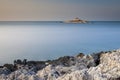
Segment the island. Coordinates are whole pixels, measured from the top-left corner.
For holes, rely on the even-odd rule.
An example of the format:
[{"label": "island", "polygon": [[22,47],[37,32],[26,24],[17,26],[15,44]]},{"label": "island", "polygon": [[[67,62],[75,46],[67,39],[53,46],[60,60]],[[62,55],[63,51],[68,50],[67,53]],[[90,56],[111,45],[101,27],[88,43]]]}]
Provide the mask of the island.
[{"label": "island", "polygon": [[87,23],[89,21],[79,19],[78,17],[75,18],[71,20],[65,21],[63,22],[65,23]]}]

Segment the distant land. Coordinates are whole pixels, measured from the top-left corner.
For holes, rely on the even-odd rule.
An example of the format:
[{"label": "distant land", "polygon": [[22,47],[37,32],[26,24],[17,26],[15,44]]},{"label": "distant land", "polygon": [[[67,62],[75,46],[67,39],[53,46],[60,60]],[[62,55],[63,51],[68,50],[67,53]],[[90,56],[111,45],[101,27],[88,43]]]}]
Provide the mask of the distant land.
[{"label": "distant land", "polygon": [[80,19],[80,18],[77,17],[71,20],[65,21],[63,22],[67,23],[87,23],[88,21]]}]

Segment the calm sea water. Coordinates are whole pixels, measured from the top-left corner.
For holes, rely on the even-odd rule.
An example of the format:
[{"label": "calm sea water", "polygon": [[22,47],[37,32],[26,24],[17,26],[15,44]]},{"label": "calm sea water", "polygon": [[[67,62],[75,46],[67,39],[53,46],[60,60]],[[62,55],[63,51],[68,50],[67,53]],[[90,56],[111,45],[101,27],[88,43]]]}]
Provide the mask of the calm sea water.
[{"label": "calm sea water", "polygon": [[87,24],[68,24],[57,22],[0,22],[0,64],[7,63],[11,63],[13,60],[18,59],[38,60],[45,60],[59,58],[57,57],[68,55],[75,55],[79,53],[80,52],[87,54],[94,53],[92,52],[106,51],[120,48],[120,22],[94,22],[94,21]]}]

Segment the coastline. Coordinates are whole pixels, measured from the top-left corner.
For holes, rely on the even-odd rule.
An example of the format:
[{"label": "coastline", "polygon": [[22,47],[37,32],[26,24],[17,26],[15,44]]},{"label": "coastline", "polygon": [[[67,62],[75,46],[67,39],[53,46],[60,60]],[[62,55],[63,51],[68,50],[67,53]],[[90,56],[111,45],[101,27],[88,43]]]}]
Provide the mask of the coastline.
[{"label": "coastline", "polygon": [[[0,66],[0,79],[2,80],[7,79],[11,80],[15,79],[28,80],[63,80],[70,80],[68,79],[75,80],[95,80],[93,79],[102,80],[119,80],[120,78],[120,51],[119,49],[117,50],[109,51],[96,53],[88,55],[82,54],[84,53],[79,53],[78,55],[74,56],[66,56],[58,58],[59,59],[44,61],[27,61],[25,58],[22,62],[22,60],[16,60],[15,59],[14,64],[4,64],[4,66]],[[78,75],[80,76],[77,76]]]}]

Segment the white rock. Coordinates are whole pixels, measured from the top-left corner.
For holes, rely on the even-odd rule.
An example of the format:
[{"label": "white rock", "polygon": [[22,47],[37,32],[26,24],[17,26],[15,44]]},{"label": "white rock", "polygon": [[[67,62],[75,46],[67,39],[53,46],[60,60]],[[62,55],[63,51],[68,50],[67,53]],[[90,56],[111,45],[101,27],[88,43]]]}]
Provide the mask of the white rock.
[{"label": "white rock", "polygon": [[[2,74],[0,76],[0,80],[106,80],[118,78],[120,77],[120,49],[118,50],[109,52],[101,54],[100,58],[100,62],[99,65],[95,66],[94,58],[90,55],[87,55],[81,58],[77,58],[76,56],[74,61],[70,61],[70,66],[66,67],[62,65],[55,66],[49,65],[44,68],[41,70],[39,70],[36,74],[34,71],[30,70],[26,67],[27,68],[22,68],[15,71],[8,75]],[[4,73],[4,69],[5,71],[4,67],[3,69],[0,69],[0,73]],[[87,67],[89,66],[90,68]]]}]

